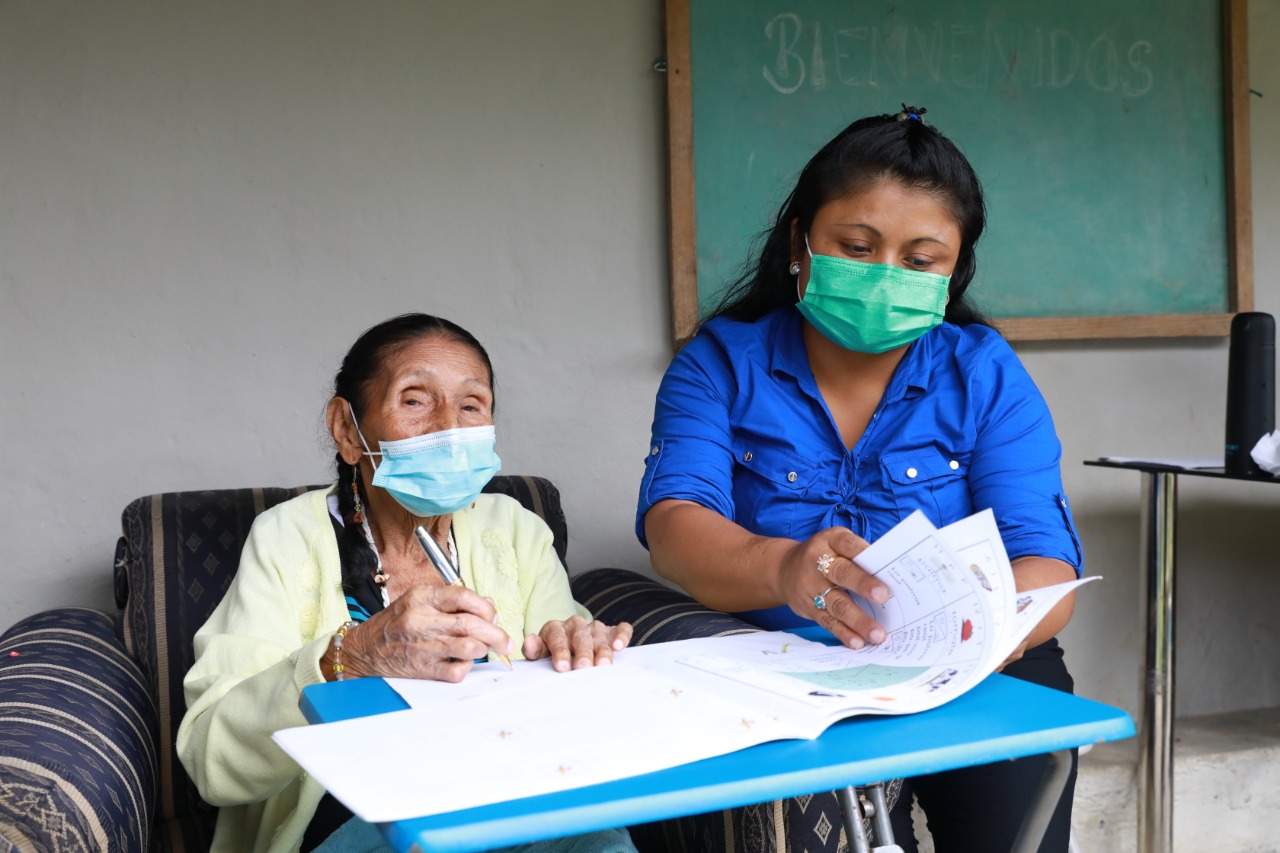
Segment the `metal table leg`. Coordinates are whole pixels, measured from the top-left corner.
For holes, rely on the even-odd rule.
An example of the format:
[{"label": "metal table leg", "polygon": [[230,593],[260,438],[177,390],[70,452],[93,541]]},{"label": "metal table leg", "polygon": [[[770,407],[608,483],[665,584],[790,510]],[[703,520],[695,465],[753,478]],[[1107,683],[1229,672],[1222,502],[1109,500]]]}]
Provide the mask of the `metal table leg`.
[{"label": "metal table leg", "polygon": [[1055,751],[1047,754],[1049,760],[1034,805],[1024,818],[1010,853],[1034,853],[1039,850],[1045,833],[1064,791],[1072,766],[1072,755],[1070,749]]},{"label": "metal table leg", "polygon": [[842,813],[847,840],[851,853],[871,853],[869,840],[865,834],[862,819],[862,811],[858,801],[858,795],[855,787],[851,786],[835,791]]},{"label": "metal table leg", "polygon": [[865,787],[865,793],[870,801],[873,808],[873,817],[872,821],[877,845],[881,848],[887,848],[895,843],[883,782]]},{"label": "metal table leg", "polygon": [[1172,472],[1143,472],[1142,559],[1147,575],[1147,626],[1144,692],[1140,726],[1142,737],[1139,766],[1138,849],[1141,853],[1173,853],[1173,792],[1174,608],[1175,529],[1177,474]]},{"label": "metal table leg", "polygon": [[[883,783],[876,783],[862,787],[866,800],[861,799],[859,788],[851,786],[835,791],[841,810],[850,853],[902,853],[902,849],[895,841],[889,815]],[[874,847],[863,826],[864,817],[870,817],[875,841]]]}]

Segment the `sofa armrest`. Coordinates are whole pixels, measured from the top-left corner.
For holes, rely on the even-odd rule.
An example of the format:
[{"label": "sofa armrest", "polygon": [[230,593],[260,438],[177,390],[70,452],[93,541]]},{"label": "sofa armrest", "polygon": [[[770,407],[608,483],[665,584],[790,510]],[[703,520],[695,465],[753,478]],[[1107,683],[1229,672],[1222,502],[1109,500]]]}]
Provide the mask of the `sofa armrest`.
[{"label": "sofa armrest", "polygon": [[156,710],[140,670],[116,636],[113,621],[106,613],[86,608],[64,608],[42,612],[22,620],[0,635],[0,850],[148,850],[156,800],[157,757]]},{"label": "sofa armrest", "polygon": [[634,629],[632,645],[640,645],[701,637],[720,636],[753,632],[761,629],[732,615],[706,607],[687,595],[634,571],[612,568],[598,568],[583,573],[571,579],[571,586],[575,599],[590,610],[594,618],[609,624],[629,621]]}]

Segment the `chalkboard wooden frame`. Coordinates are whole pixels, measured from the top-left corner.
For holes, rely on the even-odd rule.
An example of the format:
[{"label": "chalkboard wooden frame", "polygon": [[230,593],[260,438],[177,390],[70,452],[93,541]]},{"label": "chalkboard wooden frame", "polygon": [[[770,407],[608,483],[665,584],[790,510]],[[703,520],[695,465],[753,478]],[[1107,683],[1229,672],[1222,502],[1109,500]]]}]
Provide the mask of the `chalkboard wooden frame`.
[{"label": "chalkboard wooden frame", "polygon": [[[1054,340],[1228,335],[1232,313],[1253,310],[1253,269],[1247,66],[1247,0],[1220,0],[1222,17],[1222,77],[1223,93],[1228,279],[1225,283],[1228,313],[1025,318],[997,318],[996,325],[1010,340]],[[689,0],[666,0],[670,241],[671,308],[674,340],[678,347],[693,335],[699,321],[694,150],[693,91]]]}]

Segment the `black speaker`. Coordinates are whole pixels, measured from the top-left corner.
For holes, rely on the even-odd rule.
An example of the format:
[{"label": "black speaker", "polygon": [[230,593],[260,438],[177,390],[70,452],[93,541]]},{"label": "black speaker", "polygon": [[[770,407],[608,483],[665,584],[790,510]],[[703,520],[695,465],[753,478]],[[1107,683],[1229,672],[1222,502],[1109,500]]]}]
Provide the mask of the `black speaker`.
[{"label": "black speaker", "polygon": [[1250,452],[1260,437],[1275,430],[1275,321],[1272,315],[1260,312],[1238,313],[1232,320],[1228,369],[1224,468],[1228,474],[1263,474],[1251,457]]}]

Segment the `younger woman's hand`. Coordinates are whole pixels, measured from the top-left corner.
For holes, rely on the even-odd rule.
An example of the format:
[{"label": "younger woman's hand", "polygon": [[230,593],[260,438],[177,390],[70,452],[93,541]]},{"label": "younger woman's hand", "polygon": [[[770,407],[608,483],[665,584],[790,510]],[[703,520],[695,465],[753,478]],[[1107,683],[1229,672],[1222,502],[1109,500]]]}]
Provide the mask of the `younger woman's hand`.
[{"label": "younger woman's hand", "polygon": [[598,621],[587,622],[581,617],[576,615],[567,620],[552,620],[546,623],[538,634],[531,634],[525,639],[522,651],[526,660],[536,660],[550,656],[554,669],[561,672],[612,663],[613,653],[627,647],[632,635],[632,625],[624,622],[612,627]]},{"label": "younger woman's hand", "polygon": [[890,598],[889,588],[857,565],[853,559],[868,547],[868,543],[847,528],[833,527],[819,532],[806,541],[797,543],[789,552],[779,574],[782,598],[797,615],[816,621],[833,633],[842,644],[856,650],[868,643],[881,644],[886,636],[882,627],[853,602],[845,590],[850,590],[877,604],[882,604]]}]

